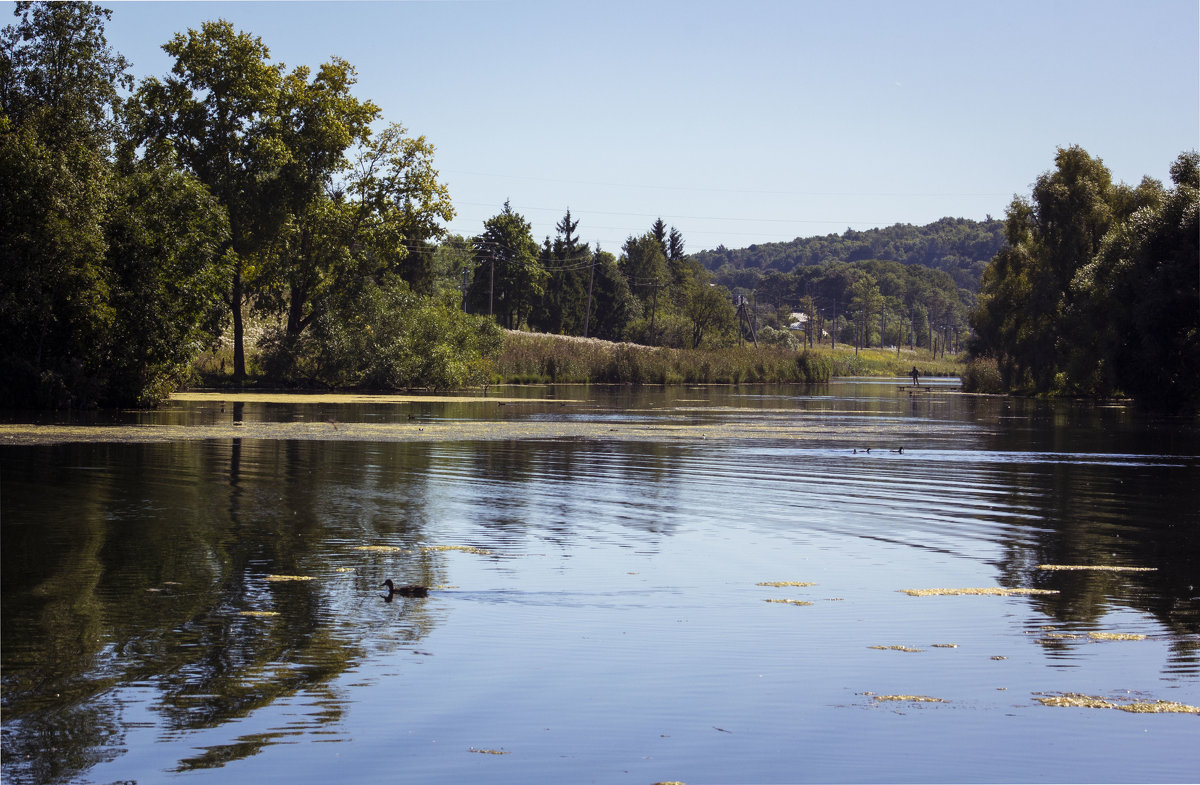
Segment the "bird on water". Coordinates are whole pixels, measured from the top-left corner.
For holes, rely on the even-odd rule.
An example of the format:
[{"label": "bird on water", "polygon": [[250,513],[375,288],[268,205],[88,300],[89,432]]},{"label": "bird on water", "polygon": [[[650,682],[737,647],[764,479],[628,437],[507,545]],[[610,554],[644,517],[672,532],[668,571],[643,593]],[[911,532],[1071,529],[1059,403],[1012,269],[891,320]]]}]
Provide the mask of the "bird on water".
[{"label": "bird on water", "polygon": [[392,579],[386,579],[382,585],[388,588],[388,600],[394,595],[409,597],[427,597],[429,592],[429,587],[425,586],[412,584],[399,586],[394,586]]}]

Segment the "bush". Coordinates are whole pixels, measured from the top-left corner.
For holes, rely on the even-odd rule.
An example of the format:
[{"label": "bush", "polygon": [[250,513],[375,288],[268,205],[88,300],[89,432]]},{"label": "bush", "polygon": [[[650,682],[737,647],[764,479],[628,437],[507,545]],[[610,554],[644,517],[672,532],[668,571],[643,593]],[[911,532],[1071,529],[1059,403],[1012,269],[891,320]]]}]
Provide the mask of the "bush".
[{"label": "bush", "polygon": [[971,358],[966,364],[962,374],[962,388],[965,392],[986,393],[1004,393],[1004,384],[996,360],[989,358]]},{"label": "bush", "polygon": [[451,389],[487,383],[491,376],[492,365],[503,344],[503,332],[490,318],[465,314],[454,307],[414,293],[402,279],[390,277],[381,284],[367,286],[362,293],[326,313],[313,324],[309,332],[292,337],[275,328],[264,337],[260,362],[269,379],[288,384],[314,384],[340,388],[405,389],[416,388]]}]

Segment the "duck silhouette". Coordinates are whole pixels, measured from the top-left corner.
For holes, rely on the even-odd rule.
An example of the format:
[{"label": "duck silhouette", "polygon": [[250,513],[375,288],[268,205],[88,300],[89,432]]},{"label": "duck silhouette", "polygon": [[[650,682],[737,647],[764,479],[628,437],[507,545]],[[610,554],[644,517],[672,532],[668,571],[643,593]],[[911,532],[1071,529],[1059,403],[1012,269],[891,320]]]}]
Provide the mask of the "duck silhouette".
[{"label": "duck silhouette", "polygon": [[421,585],[412,584],[399,586],[394,586],[392,579],[386,579],[382,585],[388,588],[388,594],[386,599],[390,601],[394,595],[409,597],[427,597],[429,592],[429,587]]}]

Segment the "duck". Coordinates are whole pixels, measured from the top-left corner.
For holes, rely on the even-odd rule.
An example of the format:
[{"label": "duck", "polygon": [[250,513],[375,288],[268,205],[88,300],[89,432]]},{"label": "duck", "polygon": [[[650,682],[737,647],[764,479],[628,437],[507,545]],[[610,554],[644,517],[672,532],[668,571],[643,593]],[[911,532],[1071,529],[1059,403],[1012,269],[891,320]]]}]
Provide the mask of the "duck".
[{"label": "duck", "polygon": [[409,584],[411,585],[394,586],[392,579],[386,579],[382,585],[388,588],[388,594],[387,599],[390,600],[394,594],[407,597],[427,597],[429,592],[429,587],[421,585]]}]

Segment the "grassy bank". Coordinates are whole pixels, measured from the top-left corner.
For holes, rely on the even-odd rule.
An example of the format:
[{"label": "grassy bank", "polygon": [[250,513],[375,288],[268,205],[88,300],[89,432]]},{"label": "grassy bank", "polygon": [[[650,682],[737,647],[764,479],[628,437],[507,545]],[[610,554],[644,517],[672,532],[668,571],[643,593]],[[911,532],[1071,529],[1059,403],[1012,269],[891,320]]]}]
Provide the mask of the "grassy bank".
[{"label": "grassy bank", "polygon": [[822,347],[798,352],[779,348],[745,346],[720,349],[682,350],[541,334],[508,332],[504,349],[497,361],[493,377],[497,383],[705,383],[716,384],[822,382],[841,376],[907,376],[915,364],[923,376],[952,376],[960,374],[961,366],[953,357],[933,358],[925,351],[866,349],[856,353],[852,347],[833,349]]},{"label": "grassy bank", "polygon": [[[963,365],[951,356],[934,358],[926,350],[864,349],[856,353],[852,346],[839,346],[835,351],[825,346],[798,352],[781,348],[744,346],[719,349],[688,350],[651,347],[566,336],[510,331],[505,334],[504,348],[493,366],[492,381],[499,384],[545,383],[745,384],[756,383],[814,383],[847,376],[907,376],[914,364],[923,376],[960,376]],[[226,339],[213,350],[202,354],[193,365],[192,386],[221,387],[232,383],[232,347]],[[279,386],[263,375],[256,359],[258,353],[255,340],[263,331],[257,326],[247,330],[247,387]]]}]

